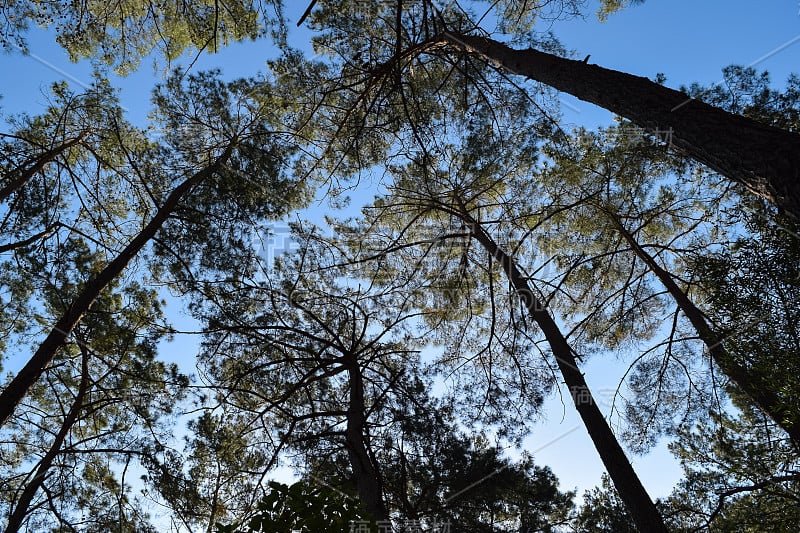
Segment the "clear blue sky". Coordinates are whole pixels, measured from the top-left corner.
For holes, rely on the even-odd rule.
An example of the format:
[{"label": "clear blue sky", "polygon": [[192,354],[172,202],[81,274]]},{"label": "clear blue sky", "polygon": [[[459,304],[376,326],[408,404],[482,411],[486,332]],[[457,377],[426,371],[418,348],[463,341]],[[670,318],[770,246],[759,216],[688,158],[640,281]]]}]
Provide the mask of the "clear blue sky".
[{"label": "clear blue sky", "polygon": [[[600,24],[594,16],[594,4],[588,9],[586,19],[554,23],[552,30],[567,48],[575,50],[580,58],[591,53],[591,63],[652,78],[659,72],[667,75],[667,85],[674,87],[695,82],[709,84],[721,81],[721,68],[731,64],[753,65],[771,72],[774,85],[782,86],[790,71],[800,72],[800,2],[796,0],[777,0],[762,3],[738,0],[647,0],[645,4],[625,10]],[[30,39],[31,57],[9,54],[0,56],[0,68],[5,74],[0,90],[2,111],[38,113],[46,102],[45,94],[51,82],[64,79],[76,84],[89,82],[91,69],[87,64],[72,64],[47,32],[35,32]],[[586,433],[579,422],[571,407],[563,410],[559,399],[548,402],[545,418],[527,443],[539,463],[551,466],[565,488],[587,489],[599,483],[602,466]],[[204,56],[194,68],[201,69],[220,67],[227,77],[247,76],[263,68],[265,59],[274,53],[267,42],[237,44],[215,56]],[[648,456],[634,458],[635,466],[652,496],[667,496],[681,472],[664,447],[660,446]],[[138,72],[126,78],[112,80],[122,91],[123,104],[129,111],[131,121],[144,126],[149,105],[149,93],[157,78],[146,60]],[[609,357],[595,359],[586,366],[586,374],[593,389],[601,393],[613,390],[626,365]],[[565,119],[568,123],[590,127],[611,123],[611,114],[565,94]],[[307,2],[287,2],[288,15],[296,21]],[[186,354],[192,350],[192,343],[175,343],[167,355]]]}]

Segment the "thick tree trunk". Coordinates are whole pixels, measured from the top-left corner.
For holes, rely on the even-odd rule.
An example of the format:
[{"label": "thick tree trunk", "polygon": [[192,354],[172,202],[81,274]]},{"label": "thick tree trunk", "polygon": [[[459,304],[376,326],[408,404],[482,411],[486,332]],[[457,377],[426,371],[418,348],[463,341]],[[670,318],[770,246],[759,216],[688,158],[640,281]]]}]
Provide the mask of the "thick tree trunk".
[{"label": "thick tree trunk", "polygon": [[564,381],[570,391],[575,406],[610,477],[633,519],[639,531],[650,533],[666,532],[667,530],[659,513],[646,491],[595,401],[579,368],[573,351],[550,314],[528,285],[528,280],[517,267],[513,259],[504,252],[484,229],[467,213],[463,213],[462,218],[471,229],[473,237],[499,262],[516,292],[523,301],[531,317],[539,326],[550,346]]},{"label": "thick tree trunk", "polygon": [[645,263],[668,291],[680,309],[689,320],[700,338],[706,346],[715,363],[735,385],[751,398],[753,402],[779,426],[787,432],[794,443],[800,448],[800,425],[797,420],[786,420],[782,411],[780,399],[775,393],[760,386],[751,379],[749,371],[733,359],[723,345],[720,337],[710,326],[701,310],[692,302],[687,293],[678,286],[671,274],[659,265],[624,226],[616,214],[605,211],[638,258]]},{"label": "thick tree trunk", "polygon": [[232,141],[221,156],[212,164],[184,181],[173,190],[151,220],[111,262],[93,279],[88,282],[82,291],[65,311],[31,358],[0,394],[0,428],[6,423],[13,413],[17,406],[44,372],[64,343],[67,337],[81,321],[84,315],[104,289],[118,277],[137,254],[155,235],[171,215],[185,196],[204,180],[215,172],[230,158],[235,145]]},{"label": "thick tree trunk", "polygon": [[613,112],[660,136],[686,152],[689,156],[770,201],[795,217],[800,218],[800,135],[756,122],[695,100],[680,92],[663,86],[645,78],[533,50],[516,50],[488,38],[444,32],[441,37],[444,42],[479,55],[510,72],[533,79]]},{"label": "thick tree trunk", "polygon": [[359,496],[369,514],[377,521],[389,521],[389,514],[384,503],[383,492],[383,486],[380,474],[376,466],[371,459],[365,439],[366,421],[366,406],[364,401],[363,380],[357,361],[351,359],[347,364],[349,380],[349,404],[345,434],[345,443],[356,483]]}]

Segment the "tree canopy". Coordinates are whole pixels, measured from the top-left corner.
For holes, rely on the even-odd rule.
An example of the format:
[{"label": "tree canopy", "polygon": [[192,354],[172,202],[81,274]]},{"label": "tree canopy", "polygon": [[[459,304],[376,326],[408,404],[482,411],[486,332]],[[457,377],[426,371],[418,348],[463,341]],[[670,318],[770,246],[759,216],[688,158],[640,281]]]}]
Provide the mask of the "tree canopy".
[{"label": "tree canopy", "polygon": [[[6,531],[377,531],[385,527],[467,531],[790,531],[796,522],[800,429],[798,304],[800,227],[800,81],[794,74],[781,89],[752,67],[727,67],[722,85],[679,88],[575,59],[542,24],[585,13],[583,2],[310,1],[297,21],[286,20],[282,2],[5,2],[0,37],[7,48],[23,50],[32,24],[46,28],[73,60],[88,59],[96,66],[95,82],[79,92],[64,82],[53,84],[47,108],[5,116],[0,141],[0,348],[9,371],[0,390],[0,523]],[[522,446],[550,398],[560,394],[565,407],[576,409],[608,474],[581,502]],[[266,71],[238,80],[191,68],[197,56],[247,38],[268,41]],[[107,69],[130,75],[146,58],[163,66],[145,126],[130,123]],[[684,466],[684,478],[669,497],[653,499],[630,458],[664,438]],[[627,364],[609,421],[587,379],[587,362],[616,356]],[[616,123],[593,129],[564,124],[556,96],[561,90],[617,114]],[[166,341],[185,334],[200,339],[197,351],[172,362],[161,352]],[[596,9],[601,20],[642,1],[605,0]],[[191,317],[196,329],[180,332],[171,324],[176,306]],[[270,479],[281,465],[291,467],[300,480],[290,485]],[[290,39],[289,22],[305,27],[308,44]],[[289,249],[274,255],[278,236]]]}]

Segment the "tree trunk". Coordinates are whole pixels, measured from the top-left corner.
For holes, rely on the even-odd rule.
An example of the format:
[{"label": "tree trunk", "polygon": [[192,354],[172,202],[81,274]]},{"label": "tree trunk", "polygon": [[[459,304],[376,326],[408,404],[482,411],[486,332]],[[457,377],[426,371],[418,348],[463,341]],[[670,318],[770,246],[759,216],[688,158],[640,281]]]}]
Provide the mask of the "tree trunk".
[{"label": "tree trunk", "polygon": [[60,154],[71,147],[76,145],[82,141],[88,133],[83,131],[80,135],[64,143],[45,152],[37,158],[26,168],[20,167],[14,170],[19,174],[8,183],[0,189],[0,201],[4,201],[12,194],[17,191],[39,172],[43,170],[46,165],[54,160]]},{"label": "tree trunk", "polygon": [[794,443],[800,448],[800,425],[796,420],[786,420],[777,395],[753,382],[747,369],[735,361],[726,350],[719,335],[715,333],[702,312],[691,300],[686,292],[679,287],[669,272],[659,265],[624,226],[616,214],[604,210],[637,257],[645,263],[668,291],[680,309],[688,319],[707,348],[714,362],[737,387],[750,397],[754,404],[770,417],[776,424],[787,432]]},{"label": "tree trunk", "polygon": [[800,218],[800,135],[760,123],[700,102],[681,92],[665,87],[645,78],[530,49],[514,50],[496,41],[482,37],[445,32],[440,36],[444,42],[474,53],[510,72],[530,78],[604,108],[633,122],[683,150],[692,158],[765,198],[796,218]]},{"label": "tree trunk", "polygon": [[348,357],[347,365],[349,378],[349,404],[345,434],[345,442],[359,495],[367,511],[375,521],[389,521],[389,515],[384,502],[381,476],[377,468],[371,459],[365,440],[366,420],[366,409],[363,390],[363,379],[357,361],[352,358]]},{"label": "tree trunk", "polygon": [[90,355],[88,349],[82,347],[81,370],[81,378],[78,390],[69,411],[63,421],[60,429],[46,454],[41,460],[33,477],[23,490],[9,518],[5,533],[17,533],[25,518],[33,498],[43,483],[54,460],[58,454],[70,430],[77,420],[83,405],[83,401],[89,386],[90,380],[88,362]]},{"label": "tree trunk", "polygon": [[661,516],[646,491],[595,401],[579,368],[573,351],[552,317],[528,285],[528,280],[518,268],[512,258],[505,253],[479,223],[464,211],[461,218],[470,228],[473,236],[501,265],[515,291],[523,301],[531,317],[543,332],[556,360],[558,368],[570,392],[575,406],[609,475],[639,530],[648,533],[668,532]]},{"label": "tree trunk", "polygon": [[232,140],[221,156],[209,166],[190,177],[173,190],[151,220],[111,262],[93,279],[89,281],[81,292],[65,311],[31,358],[0,394],[0,428],[6,423],[18,405],[50,364],[67,337],[81,321],[84,314],[89,311],[94,302],[104,289],[118,277],[141,249],[153,238],[186,195],[200,183],[219,169],[230,157],[236,144]]}]

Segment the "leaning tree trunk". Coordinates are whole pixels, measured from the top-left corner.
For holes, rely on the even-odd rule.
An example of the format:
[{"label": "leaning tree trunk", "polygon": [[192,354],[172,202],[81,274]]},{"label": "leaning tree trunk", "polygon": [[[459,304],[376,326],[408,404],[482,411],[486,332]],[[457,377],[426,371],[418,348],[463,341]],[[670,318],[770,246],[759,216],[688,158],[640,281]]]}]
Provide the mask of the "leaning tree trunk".
[{"label": "leaning tree trunk", "polygon": [[6,423],[19,404],[53,360],[58,351],[64,344],[67,338],[89,310],[103,290],[116,279],[144,246],[154,237],[181,202],[197,185],[216,172],[231,157],[236,141],[231,141],[219,158],[210,165],[190,177],[173,189],[151,220],[107,266],[85,285],[83,289],[64,312],[31,358],[0,394],[0,428]]},{"label": "leaning tree trunk", "polygon": [[639,531],[650,533],[668,532],[663,520],[637,475],[595,401],[580,369],[572,349],[544,305],[529,287],[528,280],[519,269],[513,259],[505,253],[480,224],[467,213],[463,211],[462,218],[469,227],[472,235],[502,267],[511,284],[524,303],[531,317],[539,326],[550,346],[563,379],[570,392],[575,406],[613,483]]},{"label": "leaning tree trunk", "polygon": [[657,261],[641,246],[634,236],[625,227],[617,215],[609,211],[604,210],[637,257],[644,262],[667,290],[683,313],[688,319],[707,348],[714,362],[737,387],[750,397],[752,401],[780,427],[786,431],[796,446],[800,447],[800,424],[795,417],[787,419],[779,397],[775,392],[761,386],[753,380],[749,371],[729,354],[723,343],[723,338],[712,329],[702,311],[697,307],[684,290],[680,288],[670,273],[659,265]]},{"label": "leaning tree trunk", "polygon": [[11,172],[5,177],[8,181],[0,190],[0,201],[5,201],[14,193],[20,189],[38,173],[42,171],[47,165],[68,149],[78,144],[89,134],[85,131],[76,137],[48,150],[28,164],[24,164]]},{"label": "leaning tree trunk", "polygon": [[508,71],[540,82],[611,111],[662,137],[683,150],[691,157],[770,201],[796,218],[800,218],[800,135],[754,121],[695,100],[683,93],[663,86],[645,78],[530,49],[517,51],[489,38],[445,32],[441,36],[442,41],[478,55]]},{"label": "leaning tree trunk", "polygon": [[89,352],[87,348],[81,346],[81,377],[79,387],[74,400],[60,427],[49,449],[39,463],[32,478],[22,491],[9,517],[5,533],[17,533],[22,525],[29,511],[30,505],[39,489],[43,484],[55,459],[60,452],[63,444],[69,432],[75,424],[83,407],[83,402],[90,384],[89,365]]}]

